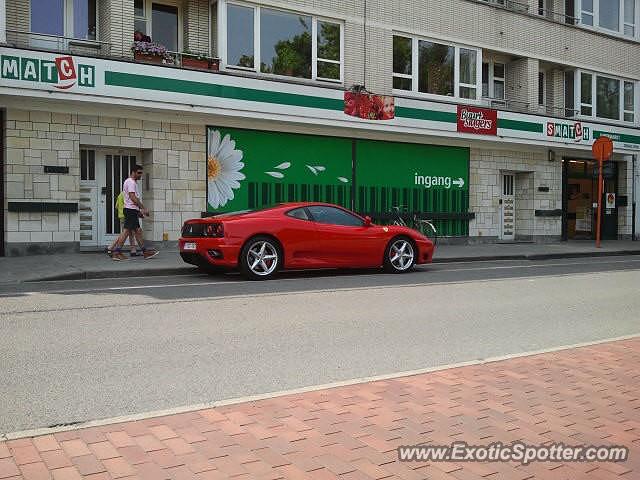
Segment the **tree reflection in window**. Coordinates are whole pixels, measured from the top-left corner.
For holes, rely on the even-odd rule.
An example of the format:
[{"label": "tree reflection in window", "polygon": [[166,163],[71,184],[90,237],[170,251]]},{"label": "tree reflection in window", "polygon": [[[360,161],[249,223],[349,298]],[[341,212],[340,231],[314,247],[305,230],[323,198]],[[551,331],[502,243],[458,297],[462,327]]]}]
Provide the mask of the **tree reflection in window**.
[{"label": "tree reflection in window", "polygon": [[441,95],[454,96],[454,67],[455,47],[421,40],[419,43],[419,75],[418,86],[420,92]]},{"label": "tree reflection in window", "polygon": [[311,17],[299,15],[268,9],[261,9],[260,28],[261,72],[305,78],[311,78],[312,68],[312,21]]}]

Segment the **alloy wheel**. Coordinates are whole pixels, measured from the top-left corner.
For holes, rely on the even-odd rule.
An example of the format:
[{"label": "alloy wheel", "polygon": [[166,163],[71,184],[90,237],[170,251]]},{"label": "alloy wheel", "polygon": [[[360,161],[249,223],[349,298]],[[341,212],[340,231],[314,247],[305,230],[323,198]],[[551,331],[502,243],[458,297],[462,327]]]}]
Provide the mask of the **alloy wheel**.
[{"label": "alloy wheel", "polygon": [[414,251],[413,247],[409,241],[403,239],[399,239],[392,244],[389,250],[389,261],[394,268],[399,271],[405,271],[413,265],[414,255]]},{"label": "alloy wheel", "polygon": [[247,251],[247,266],[252,273],[258,276],[267,276],[273,273],[278,264],[278,251],[276,247],[268,241],[261,240],[252,244]]}]

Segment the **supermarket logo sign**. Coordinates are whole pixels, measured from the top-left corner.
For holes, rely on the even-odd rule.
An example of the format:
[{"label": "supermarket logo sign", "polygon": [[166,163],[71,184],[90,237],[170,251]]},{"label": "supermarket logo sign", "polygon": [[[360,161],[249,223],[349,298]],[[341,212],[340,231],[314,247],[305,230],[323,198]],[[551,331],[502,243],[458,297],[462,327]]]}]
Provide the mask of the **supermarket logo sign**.
[{"label": "supermarket logo sign", "polygon": [[572,140],[576,142],[585,141],[590,141],[590,128],[586,126],[583,126],[581,122],[576,122],[572,124],[565,123],[547,122],[547,126],[546,133],[548,137],[553,137]]},{"label": "supermarket logo sign", "polygon": [[18,80],[50,85],[58,90],[66,90],[76,85],[80,87],[95,87],[95,66],[76,63],[72,56],[62,56],[49,60],[14,56],[2,55],[0,59],[0,79]]}]

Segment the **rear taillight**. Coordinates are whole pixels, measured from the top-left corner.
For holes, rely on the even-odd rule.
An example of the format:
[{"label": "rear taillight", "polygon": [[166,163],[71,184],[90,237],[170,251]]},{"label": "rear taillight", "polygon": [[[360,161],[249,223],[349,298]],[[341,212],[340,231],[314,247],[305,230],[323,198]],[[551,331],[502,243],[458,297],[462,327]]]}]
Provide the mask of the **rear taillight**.
[{"label": "rear taillight", "polygon": [[212,223],[207,225],[204,232],[205,236],[212,237],[223,237],[224,235],[224,228],[222,223]]}]

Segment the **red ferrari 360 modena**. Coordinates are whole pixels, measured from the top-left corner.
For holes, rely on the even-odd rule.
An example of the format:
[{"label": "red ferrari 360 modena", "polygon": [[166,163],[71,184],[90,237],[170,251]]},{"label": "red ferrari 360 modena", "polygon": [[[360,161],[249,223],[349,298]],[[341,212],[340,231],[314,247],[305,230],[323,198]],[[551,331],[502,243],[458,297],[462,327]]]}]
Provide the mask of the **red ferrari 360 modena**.
[{"label": "red ferrari 360 modena", "polygon": [[207,270],[228,269],[238,269],[249,279],[267,279],[284,269],[357,268],[383,267],[390,272],[398,273],[410,271],[415,264],[431,263],[434,250],[434,244],[418,231],[403,226],[380,226],[372,224],[369,217],[364,218],[339,206],[321,203],[288,203],[267,209],[218,215],[206,218],[189,220],[184,223],[179,244],[180,253],[184,261]]}]

